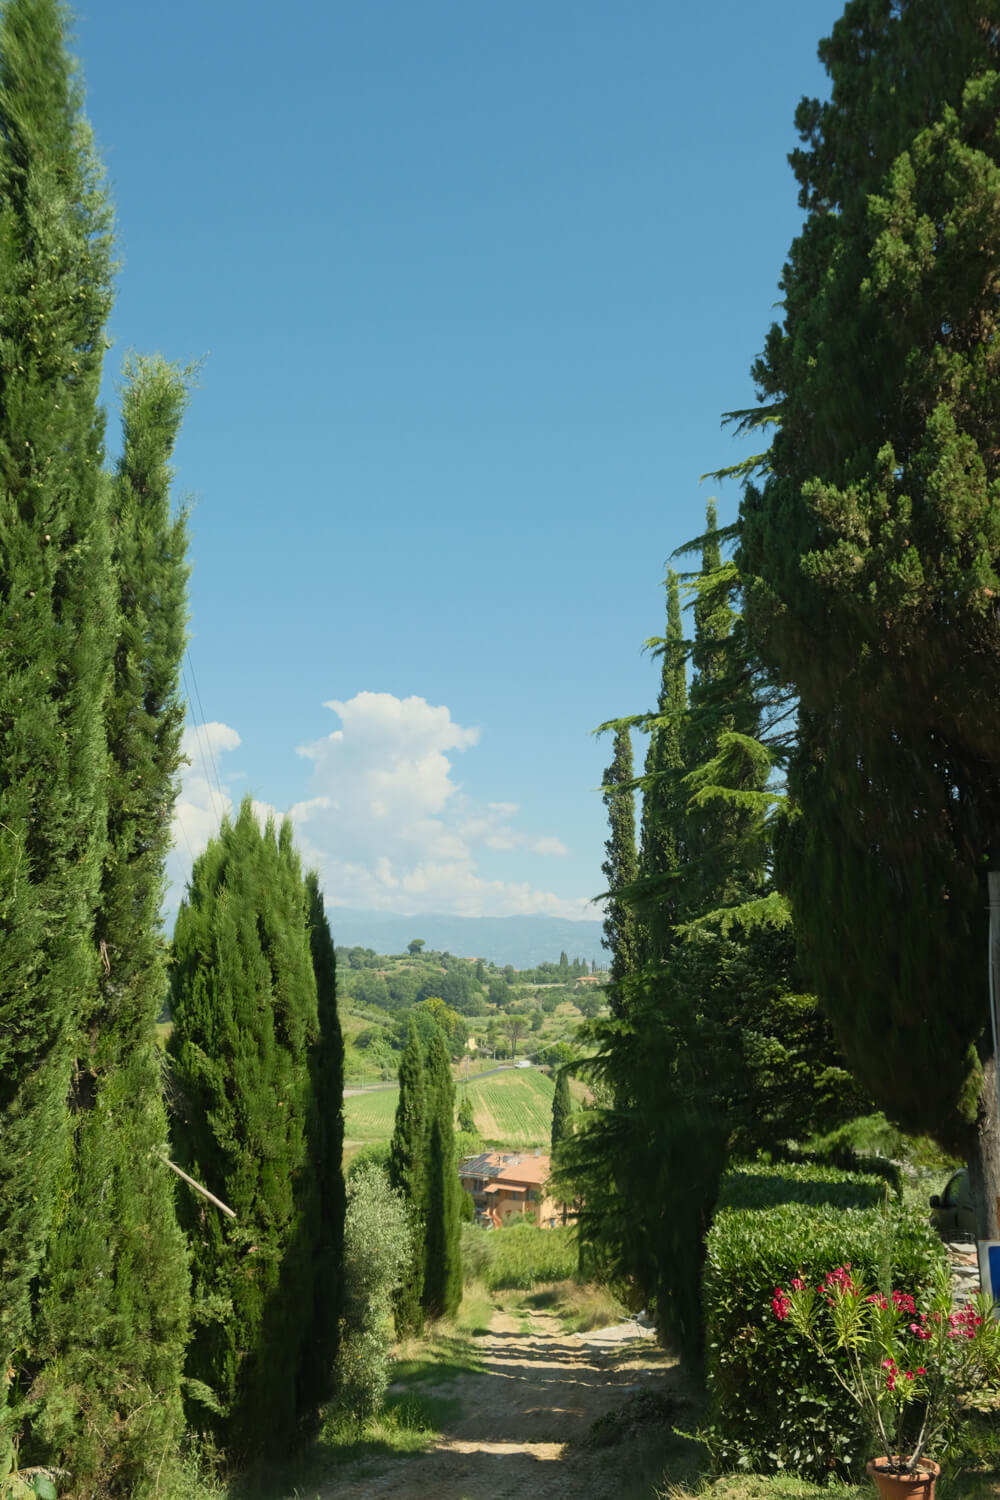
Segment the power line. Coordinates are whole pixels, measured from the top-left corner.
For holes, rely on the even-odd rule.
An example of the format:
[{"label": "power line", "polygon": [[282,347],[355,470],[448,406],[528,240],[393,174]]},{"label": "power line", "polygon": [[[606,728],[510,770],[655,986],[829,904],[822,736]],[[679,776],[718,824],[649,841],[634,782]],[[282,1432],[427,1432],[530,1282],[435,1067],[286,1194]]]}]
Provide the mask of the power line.
[{"label": "power line", "polygon": [[[195,691],[199,711],[203,725],[207,726],[196,675],[190,653],[190,649],[186,646],[185,654]],[[223,793],[215,759],[210,740],[206,734],[206,739],[208,743],[209,756],[215,783],[223,807],[226,800]]]},{"label": "power line", "polygon": [[[199,754],[204,765],[207,784],[213,812],[220,822],[224,814],[225,802],[218,780],[218,774],[215,768],[210,741],[198,719],[195,709],[195,702],[188,681],[187,673],[182,664],[182,677],[188,709],[198,746]],[[208,773],[210,764],[214,775],[215,787]],[[216,787],[219,787],[219,801],[216,800]]]}]

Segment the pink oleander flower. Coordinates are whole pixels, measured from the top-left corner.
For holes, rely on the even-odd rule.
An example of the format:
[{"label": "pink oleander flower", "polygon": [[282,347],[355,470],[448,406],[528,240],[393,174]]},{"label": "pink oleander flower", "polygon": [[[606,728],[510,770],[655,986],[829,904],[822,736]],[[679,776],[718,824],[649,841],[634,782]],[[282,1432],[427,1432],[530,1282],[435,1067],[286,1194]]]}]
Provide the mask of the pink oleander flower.
[{"label": "pink oleander flower", "polygon": [[982,1297],[959,1309],[952,1305],[950,1287],[943,1267],[934,1292],[921,1294],[922,1308],[913,1293],[895,1288],[890,1294],[867,1290],[846,1263],[824,1273],[819,1286],[797,1274],[775,1289],[772,1302],[773,1315],[808,1345],[817,1361],[855,1401],[878,1432],[883,1454],[903,1456],[891,1459],[894,1468],[911,1472],[958,1417],[961,1402],[980,1388],[1000,1383],[1000,1320],[990,1316]]}]

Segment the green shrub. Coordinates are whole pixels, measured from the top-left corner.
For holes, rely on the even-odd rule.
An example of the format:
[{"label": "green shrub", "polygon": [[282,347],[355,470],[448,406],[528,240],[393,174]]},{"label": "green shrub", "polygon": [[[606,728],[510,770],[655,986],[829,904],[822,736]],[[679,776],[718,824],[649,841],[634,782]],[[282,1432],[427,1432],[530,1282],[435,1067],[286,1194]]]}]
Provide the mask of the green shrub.
[{"label": "green shrub", "polygon": [[462,1256],[466,1280],[481,1280],[489,1290],[505,1289],[528,1290],[539,1284],[576,1278],[578,1264],[578,1253],[575,1229],[571,1226],[546,1229],[527,1224],[520,1224],[509,1228],[488,1231],[476,1226],[463,1225]]},{"label": "green shrub", "polygon": [[709,1400],[705,1436],[715,1469],[773,1473],[786,1468],[818,1481],[852,1474],[872,1454],[855,1405],[789,1327],[774,1317],[771,1305],[775,1287],[798,1275],[819,1282],[827,1270],[849,1264],[865,1281],[886,1291],[896,1286],[919,1295],[932,1284],[934,1267],[944,1255],[938,1239],[918,1216],[897,1210],[845,1209],[788,1202],[777,1207],[720,1211],[707,1237],[703,1289],[706,1330],[706,1376]]},{"label": "green shrub", "polygon": [[833,1133],[826,1141],[821,1149],[812,1147],[807,1150],[784,1148],[780,1154],[780,1161],[809,1165],[834,1167],[841,1170],[881,1178],[888,1183],[897,1198],[902,1198],[902,1175],[899,1165],[882,1153],[862,1151],[851,1146],[848,1140]]},{"label": "green shrub", "polygon": [[337,1405],[340,1412],[361,1424],[381,1411],[388,1385],[392,1328],[392,1301],[411,1253],[407,1208],[402,1195],[390,1186],[386,1171],[375,1161],[367,1161],[354,1174],[349,1184],[344,1233],[344,1309],[336,1370]]},{"label": "green shrub", "polygon": [[838,1209],[879,1207],[887,1196],[884,1183],[869,1176],[824,1165],[783,1161],[775,1164],[746,1163],[728,1172],[721,1182],[718,1209],[763,1209],[786,1203],[827,1206]]}]

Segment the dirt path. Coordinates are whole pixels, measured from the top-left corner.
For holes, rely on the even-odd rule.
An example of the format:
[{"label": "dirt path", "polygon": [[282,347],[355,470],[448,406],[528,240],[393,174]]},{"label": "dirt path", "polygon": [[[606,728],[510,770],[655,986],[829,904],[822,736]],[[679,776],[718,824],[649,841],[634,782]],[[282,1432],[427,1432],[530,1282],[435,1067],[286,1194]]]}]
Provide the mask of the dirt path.
[{"label": "dirt path", "polygon": [[407,1500],[518,1500],[626,1500],[653,1493],[642,1473],[642,1435],[605,1447],[578,1446],[597,1418],[622,1406],[638,1388],[681,1395],[677,1366],[636,1323],[582,1335],[566,1335],[552,1313],[533,1311],[518,1317],[494,1311],[490,1332],[473,1340],[484,1373],[466,1374],[425,1391],[461,1400],[460,1415],[429,1452],[345,1471],[322,1491],[323,1500],[372,1500],[392,1496]]}]

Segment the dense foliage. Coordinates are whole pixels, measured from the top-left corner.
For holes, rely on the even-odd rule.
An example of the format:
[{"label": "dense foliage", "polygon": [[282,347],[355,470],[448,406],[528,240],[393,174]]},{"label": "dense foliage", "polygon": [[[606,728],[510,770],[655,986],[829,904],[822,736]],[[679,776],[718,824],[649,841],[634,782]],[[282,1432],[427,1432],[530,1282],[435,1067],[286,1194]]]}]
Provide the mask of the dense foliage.
[{"label": "dense foliage", "polygon": [[[985,989],[986,871],[997,859],[1000,716],[1000,454],[996,442],[1000,389],[996,324],[1000,143],[995,126],[1000,97],[1000,35],[988,9],[974,0],[851,0],[820,53],[833,82],[829,101],[803,100],[796,119],[803,145],[792,157],[806,219],[783,272],[783,321],[773,326],[754,369],[763,417],[778,424],[760,478],[747,486],[741,513],[740,564],[748,580],[748,619],[760,651],[799,698],[798,732],[790,783],[795,813],[780,847],[780,876],[789,893],[801,957],[867,1090],[906,1130],[931,1131],[958,1153],[970,1153],[985,1234],[1000,1190],[996,1068]],[[906,1067],[883,1068],[886,1053],[906,1058]]]},{"label": "dense foliage", "polygon": [[[188,1374],[215,1394],[204,1421],[233,1455],[287,1450],[313,1414],[321,1383],[317,1375],[317,1268],[331,1272],[331,1231],[322,1221],[318,1184],[321,1169],[328,1179],[334,1164],[322,1161],[310,1064],[321,1049],[316,977],[310,939],[310,904],[287,820],[278,833],[270,822],[262,833],[249,798],[195,864],[175,930],[172,999],[174,1029],[170,1045],[175,1093],[175,1151],[186,1170],[235,1211],[235,1221],[192,1193],[181,1200],[183,1221],[192,1243],[196,1327],[188,1355]],[[332,1338],[327,1286],[319,1300],[323,1327]]]},{"label": "dense foliage", "polygon": [[436,1025],[426,1045],[412,1019],[399,1073],[399,1094],[389,1158],[389,1180],[405,1201],[410,1221],[411,1253],[395,1297],[396,1326],[401,1333],[420,1332],[425,1316],[435,1318],[455,1312],[461,1299],[461,1188],[458,1177],[455,1138],[455,1090],[444,1036]]},{"label": "dense foliage", "polygon": [[312,1095],[310,1154],[315,1169],[318,1219],[314,1269],[315,1296],[313,1322],[300,1376],[300,1407],[308,1413],[330,1396],[333,1364],[337,1351],[342,1298],[347,1293],[343,1266],[346,1201],[342,1166],[344,1131],[343,1104],[344,1071],[342,1034],[338,1011],[336,957],[322,893],[315,871],[304,877],[310,948],[316,985],[318,1037],[309,1054],[310,1084]]},{"label": "dense foliage", "polygon": [[819,1205],[842,1209],[877,1207],[885,1202],[887,1194],[885,1182],[868,1174],[845,1171],[812,1163],[785,1163],[776,1164],[744,1163],[730,1169],[721,1181],[717,1210],[730,1209],[737,1210],[760,1209],[788,1203]]},{"label": "dense foliage", "polygon": [[613,761],[604,774],[604,800],[607,808],[610,828],[602,870],[607,882],[604,925],[604,944],[611,952],[610,975],[612,1008],[618,1008],[620,993],[617,983],[636,967],[639,959],[639,924],[633,907],[624,895],[636,882],[638,874],[633,783],[633,761],[630,731],[626,725],[615,731]]},{"label": "dense foliage", "polygon": [[389,1348],[393,1325],[393,1300],[411,1257],[409,1214],[402,1194],[391,1187],[383,1167],[368,1161],[351,1174],[344,1231],[344,1266],[345,1294],[336,1370],[337,1401],[340,1408],[359,1424],[381,1410],[389,1380]]},{"label": "dense foliage", "polygon": [[107,840],[107,780],[103,717],[111,666],[107,622],[115,613],[106,485],[102,482],[103,416],[97,404],[110,300],[110,215],[63,37],[63,15],[55,0],[9,0],[0,17],[0,294],[4,309],[0,365],[0,632],[5,664],[0,680],[0,1131],[0,1260],[5,1268],[0,1297],[0,1477],[13,1465],[20,1403],[35,1373],[31,1358],[38,1281],[68,1167],[73,1119],[66,1100],[88,1084],[73,1072],[82,1032],[97,999],[100,958],[93,931]]},{"label": "dense foliage", "polygon": [[578,1245],[575,1227],[543,1228],[526,1223],[519,1223],[500,1232],[489,1232],[478,1226],[466,1225],[462,1237],[463,1264],[466,1279],[480,1279],[489,1290],[509,1289],[526,1290],[538,1284],[571,1279],[577,1275],[579,1264]]},{"label": "dense foliage", "polygon": [[448,1053],[442,1033],[438,1030],[427,1047],[425,1075],[428,1105],[426,1153],[427,1212],[424,1250],[423,1305],[425,1313],[432,1318],[450,1315],[457,1311],[462,1293],[460,1222],[463,1192],[458,1175],[454,1131],[455,1091]]},{"label": "dense foliage", "polygon": [[122,393],[124,451],[114,476],[102,471],[104,418],[97,403],[111,294],[110,213],[65,38],[66,15],[54,0],[9,0],[0,18],[0,295],[5,313],[0,369],[0,639],[3,651],[0,697],[0,1258],[0,1488],[13,1464],[69,1468],[77,1495],[144,1496],[170,1481],[181,1429],[180,1378],[188,1308],[187,1254],[175,1219],[171,1176],[158,1157],[167,1136],[154,1027],[166,989],[159,913],[182,718],[175,685],[184,642],[186,577],[184,519],[171,519],[169,459],[185,403],[184,378],[160,359],[131,362]]},{"label": "dense foliage", "polygon": [[856,1110],[859,1101],[813,998],[803,993],[786,906],[773,887],[771,850],[780,798],[769,781],[781,752],[773,730],[782,704],[752,658],[739,612],[740,577],[723,559],[713,506],[709,508],[700,575],[693,582],[695,633],[688,649],[694,669],[689,690],[677,619],[677,580],[667,580],[670,603],[659,711],[650,718],[654,738],[644,778],[639,879],[616,898],[634,907],[644,935],[644,958],[613,985],[613,1015],[590,1029],[596,1052],[583,1066],[606,1100],[563,1151],[558,1170],[567,1198],[581,1199],[580,1234],[588,1255],[613,1274],[630,1278],[668,1336],[694,1364],[702,1357],[701,1269],[704,1243],[726,1161],[809,1134]]},{"label": "dense foliage", "polygon": [[[774,1289],[798,1276],[816,1285],[832,1267],[848,1263],[860,1278],[885,1290],[900,1286],[918,1294],[932,1288],[943,1250],[925,1221],[903,1214],[890,1220],[883,1210],[864,1206],[868,1196],[862,1187],[856,1198],[857,1207],[836,1209],[812,1202],[720,1212],[708,1235],[704,1285],[709,1403],[705,1432],[714,1463],[720,1469],[749,1469],[764,1473],[786,1468],[822,1482],[836,1473],[856,1472],[871,1451],[854,1402],[786,1325],[773,1316]],[[845,1201],[859,1187],[846,1176],[843,1183]]]},{"label": "dense foliage", "polygon": [[424,1050],[415,1024],[411,1023],[407,1042],[399,1068],[399,1092],[389,1156],[389,1181],[394,1190],[400,1193],[407,1209],[410,1238],[409,1259],[396,1289],[394,1302],[396,1327],[399,1334],[420,1333],[423,1323],[423,1299],[427,1202],[427,1146],[430,1109],[424,1060]]},{"label": "dense foliage", "polygon": [[556,1074],[555,1090],[552,1101],[552,1119],[550,1140],[552,1160],[556,1161],[563,1142],[572,1135],[572,1119],[573,1107],[569,1084],[569,1075],[566,1068],[560,1068]]},{"label": "dense foliage", "polygon": [[63,1203],[40,1285],[37,1341],[41,1398],[21,1460],[30,1452],[60,1462],[74,1474],[76,1491],[141,1498],[169,1481],[184,1425],[180,1386],[187,1333],[189,1286],[187,1250],[174,1209],[175,1180],[162,1162],[168,1127],[161,1091],[162,1060],[154,1028],[168,991],[160,911],[184,715],[177,689],[187,612],[184,516],[170,517],[170,458],[186,401],[184,378],[161,360],[140,360],[129,365],[123,396],[124,449],[110,490],[111,558],[117,594],[115,648],[104,719],[109,751],[107,838],[94,934],[103,963],[75,1061],[75,1118],[64,1178]]}]

